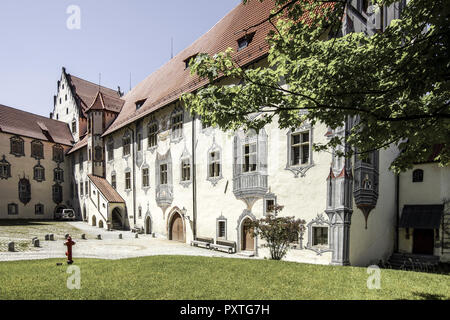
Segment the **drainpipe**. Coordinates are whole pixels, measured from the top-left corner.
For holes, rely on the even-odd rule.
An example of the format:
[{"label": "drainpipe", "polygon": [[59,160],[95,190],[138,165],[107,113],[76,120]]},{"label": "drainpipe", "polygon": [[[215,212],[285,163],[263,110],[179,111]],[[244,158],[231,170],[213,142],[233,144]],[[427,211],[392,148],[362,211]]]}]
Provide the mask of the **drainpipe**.
[{"label": "drainpipe", "polygon": [[396,254],[399,250],[399,231],[400,211],[400,174],[396,174],[396,233],[395,238],[396,236],[395,243],[394,252],[396,252]]},{"label": "drainpipe", "polygon": [[136,136],[134,136],[138,133],[130,127],[127,129],[131,130],[133,139],[132,144],[132,170],[133,174],[132,179],[132,184],[133,202],[133,218],[134,224],[133,228],[136,224],[136,196],[135,177],[135,150]]},{"label": "drainpipe", "polygon": [[197,233],[197,191],[196,170],[196,120],[196,116],[197,115],[193,114],[192,119],[192,171],[193,189],[192,193],[193,201],[193,232],[194,240],[196,239]]}]

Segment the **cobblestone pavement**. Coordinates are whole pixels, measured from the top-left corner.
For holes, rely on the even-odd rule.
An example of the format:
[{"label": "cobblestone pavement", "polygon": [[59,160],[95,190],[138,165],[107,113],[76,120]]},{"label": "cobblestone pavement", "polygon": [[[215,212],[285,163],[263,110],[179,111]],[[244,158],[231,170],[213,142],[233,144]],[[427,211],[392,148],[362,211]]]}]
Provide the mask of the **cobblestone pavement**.
[{"label": "cobblestone pavement", "polygon": [[[188,244],[180,243],[163,239],[154,238],[150,235],[139,235],[138,239],[135,238],[135,234],[127,231],[108,231],[90,226],[83,222],[70,222],[70,224],[89,235],[86,241],[79,238],[73,238],[76,244],[73,248],[73,259],[80,258],[120,259],[149,256],[162,255],[182,255],[199,256],[218,257],[243,258],[243,257],[196,247],[192,247]],[[0,261],[33,260],[39,259],[60,258],[65,259],[65,254],[66,248],[63,240],[51,241],[44,241],[44,239],[40,239],[40,248],[35,248],[31,251],[7,252],[0,252]],[[101,234],[103,240],[98,240],[91,236]],[[119,234],[123,234],[123,239],[119,239]],[[32,239],[30,235],[30,244]]]}]

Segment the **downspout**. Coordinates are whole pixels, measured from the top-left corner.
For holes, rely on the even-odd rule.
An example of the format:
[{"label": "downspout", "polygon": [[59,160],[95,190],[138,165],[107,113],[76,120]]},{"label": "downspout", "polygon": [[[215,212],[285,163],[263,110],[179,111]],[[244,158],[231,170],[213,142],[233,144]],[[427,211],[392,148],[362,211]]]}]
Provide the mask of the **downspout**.
[{"label": "downspout", "polygon": [[197,234],[197,191],[196,170],[196,119],[196,115],[194,114],[193,113],[192,120],[192,173],[193,187],[192,191],[193,203],[193,235],[195,241]]},{"label": "downspout", "polygon": [[132,169],[133,175],[132,180],[133,180],[132,184],[133,202],[133,219],[134,223],[133,228],[135,227],[136,223],[136,197],[135,178],[135,148],[136,138],[135,136],[136,132],[131,127],[128,129],[132,131],[133,142],[132,140]]},{"label": "downspout", "polygon": [[399,230],[400,212],[400,174],[396,174],[396,236],[394,251],[395,252],[397,253],[399,250]]}]

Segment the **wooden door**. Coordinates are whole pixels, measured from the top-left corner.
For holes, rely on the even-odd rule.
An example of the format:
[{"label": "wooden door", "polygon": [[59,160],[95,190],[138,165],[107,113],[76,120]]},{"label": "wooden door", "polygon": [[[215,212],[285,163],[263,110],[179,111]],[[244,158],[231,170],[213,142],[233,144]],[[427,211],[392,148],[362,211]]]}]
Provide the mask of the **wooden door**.
[{"label": "wooden door", "polygon": [[182,242],[184,242],[183,224],[181,219],[180,215],[176,214],[177,215],[173,218],[171,232],[171,240]]},{"label": "wooden door", "polygon": [[254,243],[253,232],[253,228],[247,224],[249,222],[244,222],[243,229],[243,243],[242,250],[247,251],[254,251],[255,248]]},{"label": "wooden door", "polygon": [[416,254],[433,255],[434,253],[434,231],[431,229],[416,229],[414,230],[413,239],[413,253]]}]

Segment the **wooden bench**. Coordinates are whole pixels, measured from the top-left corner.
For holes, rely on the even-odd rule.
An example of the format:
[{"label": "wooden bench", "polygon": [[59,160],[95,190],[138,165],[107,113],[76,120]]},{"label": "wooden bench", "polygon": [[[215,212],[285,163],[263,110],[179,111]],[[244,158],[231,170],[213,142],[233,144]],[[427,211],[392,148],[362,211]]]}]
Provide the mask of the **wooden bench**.
[{"label": "wooden bench", "polygon": [[196,247],[200,246],[204,246],[205,248],[210,249],[211,245],[214,244],[214,240],[213,238],[197,237],[196,240],[191,241],[191,246],[196,246]]},{"label": "wooden bench", "polygon": [[211,249],[213,249],[217,251],[220,250],[228,252],[230,254],[235,253],[236,251],[236,242],[232,241],[222,240],[218,240],[217,239],[216,244],[212,244],[210,245]]}]

